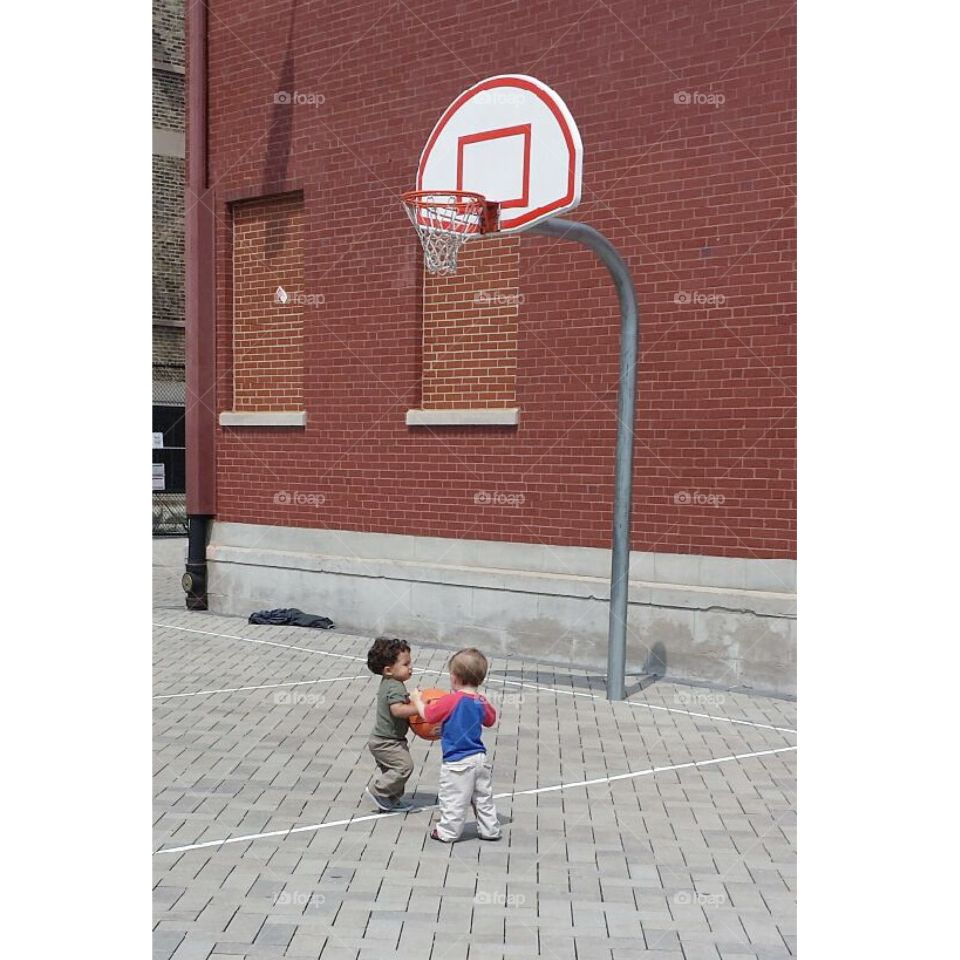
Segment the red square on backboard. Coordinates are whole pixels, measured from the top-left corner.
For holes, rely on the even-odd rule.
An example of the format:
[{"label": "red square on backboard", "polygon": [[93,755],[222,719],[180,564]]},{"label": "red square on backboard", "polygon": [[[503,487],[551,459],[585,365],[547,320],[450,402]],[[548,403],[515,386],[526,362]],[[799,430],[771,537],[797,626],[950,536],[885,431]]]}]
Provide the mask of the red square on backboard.
[{"label": "red square on backboard", "polygon": [[457,190],[464,190],[464,166],[465,150],[472,145],[513,137],[522,137],[522,145],[521,193],[517,197],[501,201],[500,208],[521,208],[529,205],[529,196],[531,133],[531,123],[511,127],[501,128],[463,136],[458,139],[457,168]]}]

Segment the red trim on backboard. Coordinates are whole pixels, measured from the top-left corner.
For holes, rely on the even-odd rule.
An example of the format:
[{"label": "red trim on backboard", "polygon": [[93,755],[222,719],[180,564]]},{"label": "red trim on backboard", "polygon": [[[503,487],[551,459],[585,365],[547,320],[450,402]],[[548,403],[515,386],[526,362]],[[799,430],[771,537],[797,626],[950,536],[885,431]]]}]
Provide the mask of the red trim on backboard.
[{"label": "red trim on backboard", "polygon": [[524,143],[522,186],[522,193],[519,198],[499,200],[500,210],[527,206],[529,202],[529,191],[531,136],[532,125],[528,123],[511,127],[498,129],[462,136],[458,139],[457,170],[457,190],[463,190],[463,177],[464,147],[476,143],[516,136],[524,136]]},{"label": "red trim on backboard", "polygon": [[567,189],[565,195],[552,203],[534,209],[522,216],[511,219],[501,219],[500,230],[518,229],[572,203],[576,193],[576,158],[574,141],[568,122],[552,97],[540,87],[520,77],[506,76],[484,81],[461,94],[446,110],[432,132],[421,156],[417,174],[417,190],[423,190],[423,170],[437,140],[446,125],[464,103],[483,92],[502,87],[512,87],[526,90],[532,93],[545,103],[558,123],[568,150],[568,172]]}]

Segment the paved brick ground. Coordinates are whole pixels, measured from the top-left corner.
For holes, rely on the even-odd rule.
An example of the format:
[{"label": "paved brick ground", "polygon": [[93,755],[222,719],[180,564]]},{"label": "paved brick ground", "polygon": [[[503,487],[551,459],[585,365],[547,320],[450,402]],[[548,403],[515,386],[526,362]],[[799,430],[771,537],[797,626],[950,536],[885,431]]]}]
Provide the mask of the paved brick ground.
[{"label": "paved brick ground", "polygon": [[[363,662],[369,639],[319,631],[251,626],[236,618],[186,612],[160,597],[155,618],[155,757],[155,959],[189,960],[248,957],[338,960],[490,960],[543,957],[558,960],[771,960],[795,956],[795,705],[785,701],[658,682],[613,705],[604,700],[602,678],[584,672],[511,659],[494,661],[487,690],[502,715],[486,739],[494,768],[498,805],[506,839],[498,844],[481,843],[470,831],[459,845],[443,846],[427,839],[440,761],[439,746],[412,741],[417,768],[410,786],[422,808],[405,815],[376,815],[361,794],[374,766],[365,750],[376,683]],[[425,686],[438,681],[448,650],[414,649],[415,678]],[[216,841],[274,832],[278,834],[222,844]]]}]

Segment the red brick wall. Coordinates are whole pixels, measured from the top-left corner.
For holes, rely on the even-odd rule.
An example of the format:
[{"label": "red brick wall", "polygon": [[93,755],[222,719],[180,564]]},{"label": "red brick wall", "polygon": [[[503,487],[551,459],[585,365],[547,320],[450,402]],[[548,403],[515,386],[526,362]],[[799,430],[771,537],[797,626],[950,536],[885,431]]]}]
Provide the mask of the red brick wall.
[{"label": "red brick wall", "polygon": [[519,237],[504,236],[468,242],[460,253],[457,273],[449,277],[432,276],[424,270],[422,407],[432,409],[511,407],[516,405],[517,347],[521,294],[519,290]]},{"label": "red brick wall", "polygon": [[[223,520],[592,546],[609,545],[618,357],[618,307],[610,279],[587,251],[572,244],[527,236],[520,239],[515,388],[521,419],[518,428],[407,428],[403,414],[424,400],[424,297],[416,239],[396,198],[411,185],[425,137],[453,96],[488,74],[527,71],[557,89],[577,119],[585,145],[583,202],[573,216],[602,230],[620,249],[634,272],[641,311],[633,544],[635,549],[750,557],[790,557],[795,551],[794,18],[791,6],[781,2],[615,2],[588,8],[577,2],[422,2],[397,8],[338,1],[325,5],[323,15],[288,0],[211,0],[211,177],[220,193],[218,248],[218,410],[231,408],[229,198],[303,188],[303,289],[323,304],[304,315],[304,430],[224,428],[218,434],[218,517]],[[280,491],[323,494],[312,501],[284,503]],[[277,91],[297,92],[295,103],[274,102]],[[483,492],[524,495],[484,502]],[[467,36],[495,38],[492,44],[463,43]]]},{"label": "red brick wall", "polygon": [[[234,411],[301,410],[303,401],[303,314],[307,299],[303,291],[302,197],[293,195],[233,204],[232,268],[233,272],[232,328]],[[287,297],[277,295],[281,287]]]}]

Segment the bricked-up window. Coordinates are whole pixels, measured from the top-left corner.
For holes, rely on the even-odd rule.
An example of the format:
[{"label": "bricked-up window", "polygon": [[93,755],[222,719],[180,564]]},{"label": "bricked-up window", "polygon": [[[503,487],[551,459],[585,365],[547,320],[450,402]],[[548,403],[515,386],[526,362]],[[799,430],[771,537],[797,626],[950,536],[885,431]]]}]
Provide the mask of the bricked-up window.
[{"label": "bricked-up window", "polygon": [[300,411],[303,407],[303,314],[308,298],[304,289],[302,237],[303,198],[299,193],[239,202],[232,205],[233,227],[233,365],[234,411]]},{"label": "bricked-up window", "polygon": [[458,271],[453,277],[435,277],[424,273],[422,408],[434,410],[464,408],[477,409],[514,407],[516,402],[516,370],[518,319],[523,297],[519,289],[519,237],[498,237],[468,242],[460,253]]}]

